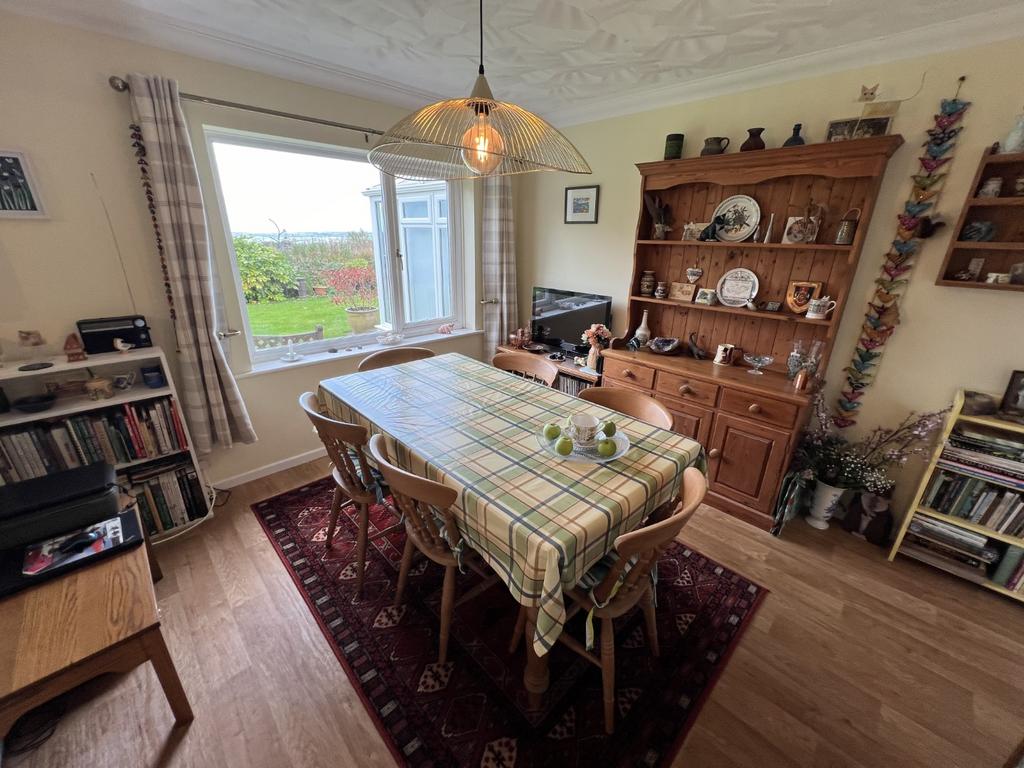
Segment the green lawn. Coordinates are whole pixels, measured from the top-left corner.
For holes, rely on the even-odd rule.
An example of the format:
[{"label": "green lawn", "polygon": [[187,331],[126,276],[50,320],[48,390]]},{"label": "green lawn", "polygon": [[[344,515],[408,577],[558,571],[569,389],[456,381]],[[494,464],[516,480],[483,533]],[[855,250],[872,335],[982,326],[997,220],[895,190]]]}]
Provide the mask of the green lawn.
[{"label": "green lawn", "polygon": [[312,332],[318,324],[323,325],[325,338],[342,337],[349,334],[350,330],[343,305],[337,305],[328,297],[309,297],[311,298],[285,300],[280,302],[252,303],[247,305],[252,333],[256,335],[279,335]]}]

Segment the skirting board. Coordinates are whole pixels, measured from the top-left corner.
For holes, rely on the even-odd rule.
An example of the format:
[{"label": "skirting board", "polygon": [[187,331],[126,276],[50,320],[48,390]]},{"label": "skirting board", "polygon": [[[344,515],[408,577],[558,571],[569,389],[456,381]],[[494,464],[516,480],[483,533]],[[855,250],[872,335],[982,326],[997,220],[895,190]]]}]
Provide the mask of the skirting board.
[{"label": "skirting board", "polygon": [[320,447],[295,456],[271,463],[243,473],[217,480],[212,480],[211,485],[217,489],[227,489],[306,463],[326,456],[326,449]]}]

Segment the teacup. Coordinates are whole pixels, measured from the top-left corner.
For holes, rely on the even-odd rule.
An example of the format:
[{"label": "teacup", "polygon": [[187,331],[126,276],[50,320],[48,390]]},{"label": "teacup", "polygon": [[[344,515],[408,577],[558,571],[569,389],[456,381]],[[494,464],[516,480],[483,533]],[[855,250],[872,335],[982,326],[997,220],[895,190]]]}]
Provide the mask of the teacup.
[{"label": "teacup", "polygon": [[600,424],[599,420],[593,415],[584,413],[581,413],[570,416],[568,430],[572,438],[578,445],[585,446],[591,445],[594,441]]},{"label": "teacup", "polygon": [[827,318],[828,314],[836,308],[837,302],[826,296],[818,299],[811,299],[808,303],[808,309],[806,315],[807,319],[823,319]]}]

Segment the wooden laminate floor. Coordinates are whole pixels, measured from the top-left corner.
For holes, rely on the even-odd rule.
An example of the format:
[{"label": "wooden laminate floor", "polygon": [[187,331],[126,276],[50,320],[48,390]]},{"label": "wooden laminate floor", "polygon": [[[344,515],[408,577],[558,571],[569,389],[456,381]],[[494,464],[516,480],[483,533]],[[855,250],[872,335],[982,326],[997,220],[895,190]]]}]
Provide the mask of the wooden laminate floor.
[{"label": "wooden laminate floor", "polygon": [[[703,508],[683,533],[683,541],[771,589],[674,763],[675,767],[786,766],[911,766],[980,768],[1008,765],[1024,731],[1024,607],[908,560],[887,564],[882,551],[835,529],[821,534],[796,520],[779,540],[710,508]],[[395,762],[247,505],[327,474],[322,460],[236,488],[214,519],[191,535],[157,548],[165,576],[157,589],[166,637],[197,717],[189,729],[177,729],[151,669],[146,665],[125,676],[92,684],[77,693],[55,734],[34,753],[6,759],[3,766],[42,767],[236,766],[250,768],[393,766]]]}]

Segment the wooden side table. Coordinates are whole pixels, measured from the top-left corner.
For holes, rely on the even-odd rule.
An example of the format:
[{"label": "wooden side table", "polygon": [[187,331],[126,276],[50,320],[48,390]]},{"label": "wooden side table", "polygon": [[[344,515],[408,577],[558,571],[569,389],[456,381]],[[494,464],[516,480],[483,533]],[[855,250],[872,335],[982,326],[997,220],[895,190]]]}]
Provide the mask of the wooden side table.
[{"label": "wooden side table", "polygon": [[0,721],[0,739],[4,738],[16,720],[29,710],[105,672],[125,672],[147,661],[152,663],[178,725],[190,722],[194,716],[161,632],[151,574],[145,546],[140,546],[0,600]]}]

